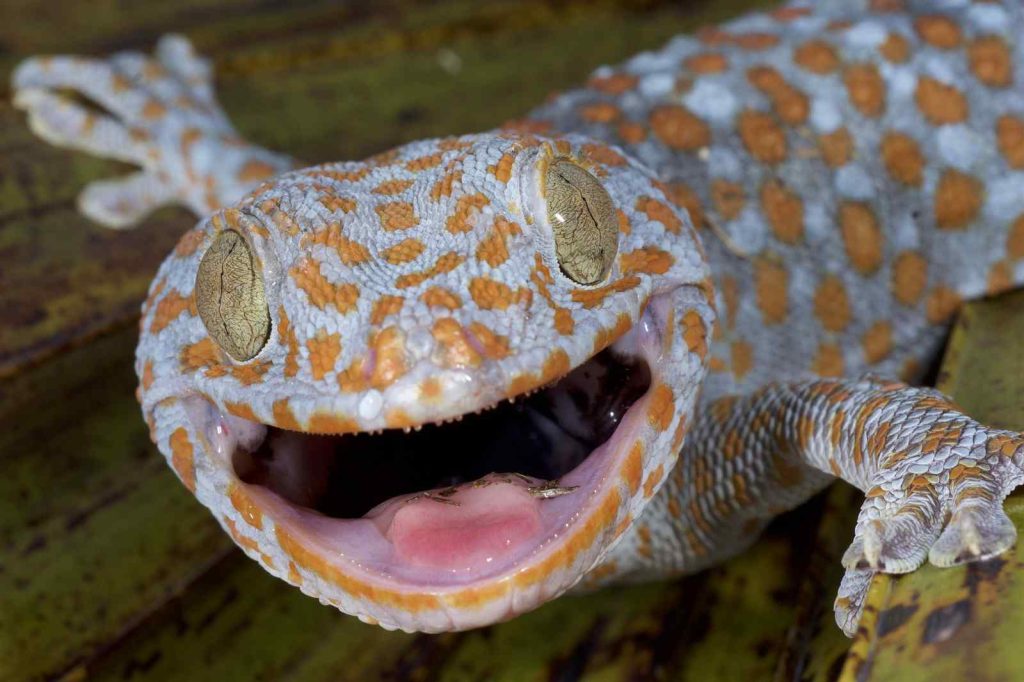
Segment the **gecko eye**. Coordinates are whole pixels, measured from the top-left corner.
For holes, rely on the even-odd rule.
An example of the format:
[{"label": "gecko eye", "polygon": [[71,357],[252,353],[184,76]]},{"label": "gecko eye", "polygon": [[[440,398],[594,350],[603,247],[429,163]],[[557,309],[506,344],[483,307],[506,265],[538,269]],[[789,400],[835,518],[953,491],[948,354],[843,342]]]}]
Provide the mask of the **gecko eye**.
[{"label": "gecko eye", "polygon": [[595,177],[578,165],[566,159],[556,159],[548,166],[545,181],[548,218],[554,234],[557,260],[564,274],[579,284],[594,284],[604,279],[610,270],[617,252],[618,234],[618,223],[611,198]]},{"label": "gecko eye", "polygon": [[249,246],[237,231],[229,230],[220,233],[200,262],[196,278],[195,293],[197,307],[201,319],[211,337],[236,361],[245,361],[254,357],[265,345],[270,331],[270,318],[262,277]]}]

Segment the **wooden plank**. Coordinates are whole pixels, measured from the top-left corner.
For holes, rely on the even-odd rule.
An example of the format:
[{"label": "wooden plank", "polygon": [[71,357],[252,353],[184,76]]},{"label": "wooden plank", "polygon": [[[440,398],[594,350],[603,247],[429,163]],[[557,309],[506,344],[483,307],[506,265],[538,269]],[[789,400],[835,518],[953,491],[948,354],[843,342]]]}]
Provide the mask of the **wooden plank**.
[{"label": "wooden plank", "polygon": [[[943,570],[929,565],[903,577],[878,577],[871,587],[862,628],[854,642],[840,680],[1007,680],[1024,678],[1024,654],[1018,639],[1024,625],[1024,542],[1019,541],[1014,549],[996,560]],[[1024,290],[993,300],[973,303],[966,306],[954,330],[937,385],[952,396],[969,415],[994,426],[1024,431]],[[1018,491],[1007,500],[1006,510],[1018,529],[1024,527],[1024,493]]]},{"label": "wooden plank", "polygon": [[159,262],[193,220],[184,210],[165,210],[135,231],[111,233],[90,223],[74,211],[74,197],[87,181],[125,173],[128,167],[52,148],[31,136],[20,114],[9,107],[9,71],[21,58],[38,53],[69,51],[100,54],[127,47],[149,50],[159,33],[176,31],[188,33],[217,66],[220,100],[241,131],[255,141],[313,162],[362,157],[402,142],[425,137],[487,129],[526,112],[552,91],[579,84],[596,65],[622,60],[643,47],[656,47],[673,35],[734,14],[755,0],[692,3],[687,8],[662,0],[643,3],[582,0],[553,3],[531,0],[484,3],[456,0],[419,6],[410,2],[289,5],[248,0],[217,0],[191,0],[185,5],[151,2],[131,11],[85,4],[49,9],[45,3],[22,0],[4,6],[5,20],[0,28],[0,264],[0,288],[6,323],[0,329],[0,377],[132,319]]},{"label": "wooden plank", "polygon": [[134,334],[126,331],[68,353],[0,385],[0,501],[0,665],[0,679],[27,680],[52,675],[122,633],[146,612],[189,583],[211,563],[226,555],[234,547],[204,510],[198,506],[152,449],[132,393],[135,380],[130,362]]}]

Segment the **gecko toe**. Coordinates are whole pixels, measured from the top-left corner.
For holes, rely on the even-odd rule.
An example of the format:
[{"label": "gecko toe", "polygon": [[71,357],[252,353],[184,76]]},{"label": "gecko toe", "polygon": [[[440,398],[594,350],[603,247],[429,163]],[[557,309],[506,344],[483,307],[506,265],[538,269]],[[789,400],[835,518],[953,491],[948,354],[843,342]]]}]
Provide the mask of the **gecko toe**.
[{"label": "gecko toe", "polygon": [[940,537],[931,548],[928,557],[931,563],[937,566],[945,567],[993,557],[1007,550],[1015,543],[1017,535],[1016,528],[1002,508],[1001,502],[978,504],[962,508],[955,512]]},{"label": "gecko toe", "polygon": [[848,569],[845,574],[839,586],[837,597],[834,603],[834,613],[837,625],[849,637],[853,637],[856,633],[863,613],[865,600],[875,572],[871,570],[857,569]]}]

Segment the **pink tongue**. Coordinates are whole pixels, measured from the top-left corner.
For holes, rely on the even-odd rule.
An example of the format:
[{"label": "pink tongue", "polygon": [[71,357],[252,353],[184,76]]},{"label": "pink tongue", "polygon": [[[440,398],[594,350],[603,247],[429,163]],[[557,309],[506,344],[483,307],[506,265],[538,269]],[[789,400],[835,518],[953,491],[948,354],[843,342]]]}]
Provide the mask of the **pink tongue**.
[{"label": "pink tongue", "polygon": [[469,570],[486,566],[492,558],[500,557],[537,533],[541,527],[538,501],[521,486],[505,482],[496,482],[483,487],[466,486],[447,499],[459,506],[423,497],[404,503],[395,513],[385,533],[401,558],[415,565],[451,570]]}]

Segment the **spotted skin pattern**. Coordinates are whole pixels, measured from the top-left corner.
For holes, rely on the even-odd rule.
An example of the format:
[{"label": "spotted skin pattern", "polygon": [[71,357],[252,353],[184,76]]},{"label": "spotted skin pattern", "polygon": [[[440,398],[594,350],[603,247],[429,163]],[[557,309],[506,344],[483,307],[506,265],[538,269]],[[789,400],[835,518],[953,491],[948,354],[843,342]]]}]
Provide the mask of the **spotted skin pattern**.
[{"label": "spotted skin pattern", "polygon": [[[105,62],[63,57],[28,60],[14,76],[16,99],[36,132],[50,141],[139,163],[143,174],[85,189],[83,211],[106,224],[127,225],[166,201],[180,201],[207,218],[185,236],[159,271],[144,308],[137,361],[141,401],[155,440],[185,484],[209,507],[246,553],[303,590],[373,623],[429,631],[472,627],[529,609],[573,586],[670,576],[698,570],[743,550],[772,516],[795,506],[838,476],[866,492],[836,605],[837,622],[852,634],[872,575],[990,557],[1008,548],[1017,536],[1000,503],[1024,478],[1024,437],[976,423],[936,392],[874,377],[920,380],[961,302],[1024,284],[1024,11],[1017,2],[903,2],[793,4],[702,31],[595,73],[589,82],[496,132],[409,144],[362,162],[324,165],[276,176],[295,162],[239,141],[213,99],[208,70],[180,37],[161,40],[154,60],[123,54]],[[626,433],[608,486],[561,543],[514,574],[466,587],[417,591],[385,585],[290,535],[282,516],[237,482],[190,417],[195,393],[235,418],[297,430],[343,434],[449,419],[546,384],[610,344],[651,345],[646,328],[655,328],[664,365],[643,402],[644,424]],[[226,228],[245,235],[267,280],[273,332],[266,349],[248,363],[232,363],[204,331],[191,296],[198,262],[215,235]],[[597,176],[614,200],[620,223],[619,255],[607,281],[593,288],[576,285],[560,274],[537,187],[546,162],[569,157]],[[117,119],[88,113],[54,94],[54,88],[75,88],[106,107]]]}]

